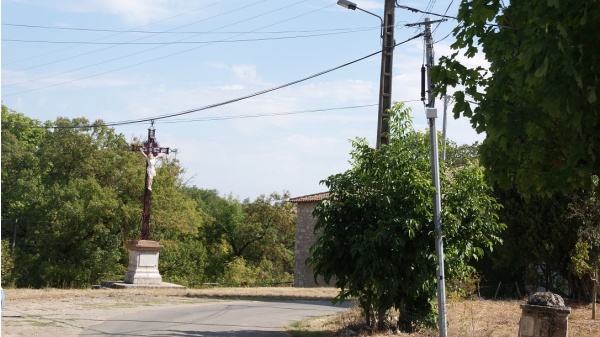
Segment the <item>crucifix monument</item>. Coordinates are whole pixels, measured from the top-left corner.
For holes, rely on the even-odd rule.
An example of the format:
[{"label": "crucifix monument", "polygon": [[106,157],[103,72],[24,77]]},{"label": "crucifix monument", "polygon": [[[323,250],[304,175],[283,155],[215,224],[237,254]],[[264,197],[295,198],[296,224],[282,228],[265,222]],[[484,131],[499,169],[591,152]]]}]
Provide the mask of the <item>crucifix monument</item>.
[{"label": "crucifix monument", "polygon": [[152,190],[152,185],[156,172],[156,160],[170,153],[171,149],[161,147],[156,140],[155,135],[154,122],[148,130],[148,139],[141,145],[131,145],[131,151],[140,151],[146,159],[146,173],[144,193],[144,201],[142,215],[140,239],[128,242],[127,247],[130,252],[129,261],[129,267],[124,278],[124,283],[135,284],[162,284],[162,278],[158,270],[158,261],[159,253],[163,247],[157,242],[151,240],[150,214]]},{"label": "crucifix monument", "polygon": [[141,233],[140,240],[151,240],[150,225],[150,212],[153,180],[156,175],[156,160],[171,152],[170,148],[166,147],[167,148],[160,147],[159,143],[156,140],[155,135],[156,131],[152,125],[148,130],[148,139],[143,144],[143,146],[137,145],[131,145],[131,151],[140,151],[146,159],[146,173],[144,193],[144,204],[142,216]]}]

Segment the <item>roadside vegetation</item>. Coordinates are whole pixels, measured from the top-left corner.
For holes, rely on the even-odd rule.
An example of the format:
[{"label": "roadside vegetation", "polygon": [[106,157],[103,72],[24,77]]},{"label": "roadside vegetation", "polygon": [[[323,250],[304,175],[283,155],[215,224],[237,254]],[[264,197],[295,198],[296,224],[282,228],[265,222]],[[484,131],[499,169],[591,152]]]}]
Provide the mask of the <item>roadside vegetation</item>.
[{"label": "roadside vegetation", "polygon": [[[450,300],[447,308],[448,336],[459,337],[482,337],[486,336],[503,337],[513,337],[518,335],[521,312],[520,305],[526,300],[503,300],[466,299],[462,300]],[[285,328],[292,337],[329,337],[352,336],[354,332],[359,336],[388,337],[397,336],[426,337],[439,337],[439,332],[434,328],[424,328],[409,334],[398,332],[393,328],[382,332],[374,331],[364,325],[363,315],[359,308],[355,308],[346,313],[310,319],[292,323]],[[600,335],[600,324],[596,321],[590,320],[589,315],[591,304],[579,304],[575,302],[565,303],[573,309],[569,317],[569,337],[594,337]]]},{"label": "roadside vegetation", "polygon": [[[446,265],[445,280],[449,295],[449,336],[514,336],[519,313],[517,300],[542,289],[562,295],[575,310],[569,330],[572,336],[599,336],[595,306],[600,276],[600,165],[599,34],[591,34],[600,20],[600,1],[590,0],[541,1],[461,0],[452,55],[442,57],[431,73],[438,96],[454,90],[454,115],[469,118],[475,129],[487,136],[481,144],[458,145],[448,140],[444,149],[448,155],[441,164],[442,212]],[[125,243],[139,236],[144,180],[144,158],[130,150],[128,140],[99,121],[58,118],[51,123],[33,120],[2,105],[1,197],[2,286],[12,288],[88,288],[102,280],[121,279],[129,263]],[[390,111],[391,143],[376,151],[363,139],[352,140],[351,169],[322,179],[330,195],[314,209],[319,237],[307,263],[338,288],[333,300],[355,299],[358,307],[343,316],[294,324],[291,329],[310,337],[337,334],[348,328],[366,334],[392,330],[419,337],[435,335],[437,262],[432,207],[433,190],[426,133],[415,130],[401,102]],[[164,280],[194,288],[217,285],[228,286],[286,285],[292,282],[296,210],[286,191],[270,193],[248,200],[186,184],[184,164],[172,155],[162,161],[153,185],[152,236],[165,246],[159,267]],[[466,59],[484,55],[490,67],[473,66]]]},{"label": "roadside vegetation", "polygon": [[[102,281],[123,279],[128,263],[128,253],[124,243],[139,237],[143,199],[145,160],[138,152],[132,152],[123,135],[97,121],[91,122],[83,118],[70,120],[59,118],[51,124],[60,127],[46,128],[47,123],[31,119],[2,105],[2,287],[28,287],[87,288]],[[259,196],[253,200],[242,200],[211,190],[186,185],[183,180],[185,171],[175,155],[161,161],[153,186],[152,213],[151,217],[152,237],[165,247],[160,256],[160,270],[164,281],[198,288],[207,283],[225,285],[290,283],[292,279],[295,226],[295,206],[286,202],[290,195],[285,192]]]}]

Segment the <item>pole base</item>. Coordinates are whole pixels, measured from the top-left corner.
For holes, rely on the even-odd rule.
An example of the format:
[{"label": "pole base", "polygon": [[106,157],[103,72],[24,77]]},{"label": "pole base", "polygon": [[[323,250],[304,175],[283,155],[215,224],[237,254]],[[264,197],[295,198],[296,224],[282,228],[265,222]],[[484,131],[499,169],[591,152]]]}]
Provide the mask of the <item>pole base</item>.
[{"label": "pole base", "polygon": [[162,249],[164,247],[155,241],[145,240],[137,240],[135,241],[130,241],[127,245],[128,250],[130,251],[129,260],[129,266],[124,278],[124,283],[131,284],[162,284],[162,278],[159,272],[158,267],[159,253]]}]

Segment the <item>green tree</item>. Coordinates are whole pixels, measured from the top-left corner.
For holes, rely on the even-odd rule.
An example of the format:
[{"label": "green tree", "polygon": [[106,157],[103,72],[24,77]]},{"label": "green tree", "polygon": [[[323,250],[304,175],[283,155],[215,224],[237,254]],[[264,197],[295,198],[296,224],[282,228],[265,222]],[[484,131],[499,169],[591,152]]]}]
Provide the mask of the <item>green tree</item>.
[{"label": "green tree", "polygon": [[6,287],[12,285],[13,279],[14,257],[10,248],[9,240],[1,239],[1,251],[0,249],[1,256],[1,273],[2,277],[1,284],[2,287]]},{"label": "green tree", "polygon": [[33,120],[2,105],[1,135],[2,141],[1,180],[2,237],[11,241],[11,247],[15,247],[15,239],[28,230],[29,207],[40,198],[41,186],[41,174],[39,170],[39,161],[36,155],[36,148],[44,134],[44,129],[40,128],[41,122]]},{"label": "green tree", "polygon": [[[578,231],[578,236],[579,240],[576,244],[571,255],[571,269],[573,273],[581,278],[588,278],[592,286],[591,292],[592,312],[592,319],[596,319],[596,300],[599,282],[600,256],[600,201],[597,197],[596,188],[592,188],[586,193],[579,195],[574,199],[569,208],[574,218],[581,222],[581,226]],[[593,186],[598,186],[598,178],[593,176]]]},{"label": "green tree", "polygon": [[447,140],[446,151],[446,164],[453,166],[461,166],[468,165],[473,162],[477,162],[479,159],[479,148],[480,144],[476,142],[472,144],[467,144],[459,145],[451,140]]},{"label": "green tree", "polygon": [[[462,0],[458,14],[459,25],[452,31],[457,41],[451,46],[455,51],[450,57],[441,57],[439,66],[433,69],[438,92],[445,93],[447,86],[462,86],[454,95],[456,102],[454,109],[455,116],[463,115],[469,118],[478,132],[486,132],[486,137],[481,146],[481,162],[487,169],[486,174],[502,188],[515,188],[522,194],[533,195],[537,193],[568,192],[576,188],[590,186],[590,175],[600,175],[600,135],[597,131],[600,124],[599,102],[597,98],[600,74],[600,56],[597,52],[600,36],[593,33],[600,19],[600,2],[593,0],[515,1],[507,2],[499,0]],[[458,59],[464,55],[468,58],[475,57],[479,49],[489,63],[489,68],[466,66]]]},{"label": "green tree", "polygon": [[293,274],[294,256],[296,208],[294,204],[287,202],[290,193],[285,192],[282,194],[272,193],[268,196],[262,195],[251,202],[247,200],[243,203],[244,218],[241,224],[240,238],[247,248],[243,256],[246,260],[259,269],[261,273],[260,278],[265,282],[289,281]]},{"label": "green tree", "polygon": [[[337,301],[353,296],[358,298],[368,324],[377,322],[382,327],[384,314],[393,306],[400,311],[399,328],[409,332],[419,324],[435,322],[430,300],[436,296],[436,278],[435,231],[432,217],[433,195],[428,136],[413,129],[408,110],[401,104],[396,103],[391,111],[391,125],[390,145],[377,150],[371,148],[364,139],[353,140],[352,168],[344,173],[333,175],[323,181],[329,189],[329,197],[316,207],[314,214],[317,218],[315,233],[319,235],[309,260],[317,275],[322,275],[329,283],[333,278],[340,289]],[[504,226],[497,221],[496,211],[500,207],[489,194],[490,190],[484,182],[482,170],[474,162],[466,161],[442,167],[443,218],[446,254],[447,275],[458,278],[472,270],[469,262],[482,256],[485,249],[500,241],[497,234]]]},{"label": "green tree", "polygon": [[[86,119],[69,120],[58,118],[53,129],[44,129],[35,124],[29,126],[33,131],[28,133],[15,128],[3,128],[3,133],[15,135],[36,134],[34,145],[30,136],[3,150],[3,214],[8,223],[16,225],[7,233],[3,230],[3,235],[11,234],[16,240],[17,285],[40,287],[44,286],[83,287],[97,281],[109,271],[122,271],[119,262],[121,257],[120,248],[123,230],[133,225],[134,214],[123,207],[127,201],[136,199],[128,193],[127,185],[132,179],[130,166],[134,164],[131,155],[124,150],[126,143],[122,136],[96,122],[92,127]],[[20,161],[4,161],[5,158],[18,158],[20,149],[30,150],[24,153],[32,163],[27,174],[31,181],[20,185],[12,183],[13,176],[20,167]],[[21,211],[17,213],[13,205],[21,205]],[[13,114],[10,118],[15,119],[20,114]]]},{"label": "green tree", "polygon": [[231,196],[220,197],[217,190],[205,190],[194,187],[186,187],[186,194],[196,201],[197,208],[203,210],[208,216],[206,224],[202,229],[202,237],[211,260],[208,270],[212,282],[239,283],[239,278],[242,274],[246,278],[243,282],[255,282],[264,283],[284,281],[290,279],[293,272],[293,257],[295,230],[295,206],[287,202],[289,196],[287,192],[281,194],[273,193],[268,196],[262,195],[253,201],[247,200],[241,201]]},{"label": "green tree", "polygon": [[205,274],[208,282],[217,282],[223,279],[229,262],[233,259],[232,249],[224,234],[227,228],[232,227],[239,223],[243,217],[241,203],[230,195],[226,197],[221,197],[217,190],[206,190],[194,186],[190,187],[183,187],[184,193],[196,202],[196,209],[204,212],[207,216],[206,223],[201,229],[200,237],[210,258],[205,268]]},{"label": "green tree", "polygon": [[[3,246],[10,239],[13,250],[14,265],[12,276],[17,286],[86,287],[106,277],[121,276],[125,273],[128,255],[123,243],[139,237],[144,183],[144,160],[139,154],[129,151],[124,137],[98,121],[91,124],[84,118],[69,119],[59,118],[53,123],[42,124],[2,106],[2,232]],[[152,219],[155,236],[168,248],[161,256],[161,269],[166,280],[181,280],[186,284],[197,284],[203,280],[203,268],[207,260],[205,248],[200,240],[200,231],[207,217],[184,192],[180,177],[183,172],[178,161],[174,159],[164,161],[155,182]]]},{"label": "green tree", "polygon": [[[197,207],[195,200],[189,197],[181,179],[184,172],[176,159],[163,159],[161,164],[157,169],[157,175],[153,184],[153,193],[151,222],[152,238],[160,242],[164,247],[160,254],[159,270],[165,281],[184,285],[190,287],[199,286],[207,281],[207,268],[210,263],[205,243],[202,239],[202,229],[210,221],[210,217],[201,209]],[[139,192],[143,191],[145,181],[139,180]],[[145,161],[140,154],[138,158],[140,167],[143,167]]]},{"label": "green tree", "polygon": [[[499,281],[506,285],[511,285],[517,282],[521,285],[531,285],[542,287],[548,286],[550,291],[566,295],[567,286],[570,294],[579,293],[579,282],[573,278],[569,268],[571,251],[578,240],[577,234],[580,223],[570,215],[569,205],[573,200],[574,193],[561,193],[557,192],[550,195],[535,195],[525,198],[514,189],[506,190],[497,187],[492,193],[503,206],[498,212],[500,220],[506,224],[506,229],[500,234],[503,244],[495,249],[491,254],[487,254],[477,265],[478,272],[482,273],[488,284],[497,285]],[[508,293],[499,296],[517,296],[523,288],[518,291],[514,288]],[[568,280],[569,284],[557,283],[560,279],[551,275],[560,275],[563,280]],[[490,293],[484,295],[494,296],[495,287]]]}]

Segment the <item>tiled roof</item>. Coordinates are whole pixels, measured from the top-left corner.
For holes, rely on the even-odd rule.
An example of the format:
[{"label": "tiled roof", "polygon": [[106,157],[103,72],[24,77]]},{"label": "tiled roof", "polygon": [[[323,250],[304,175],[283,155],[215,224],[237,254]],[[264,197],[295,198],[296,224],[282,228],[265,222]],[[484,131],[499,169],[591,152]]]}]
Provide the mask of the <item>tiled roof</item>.
[{"label": "tiled roof", "polygon": [[323,192],[319,193],[313,194],[292,198],[289,199],[289,202],[296,203],[300,203],[317,202],[323,200],[329,196],[329,192]]}]

